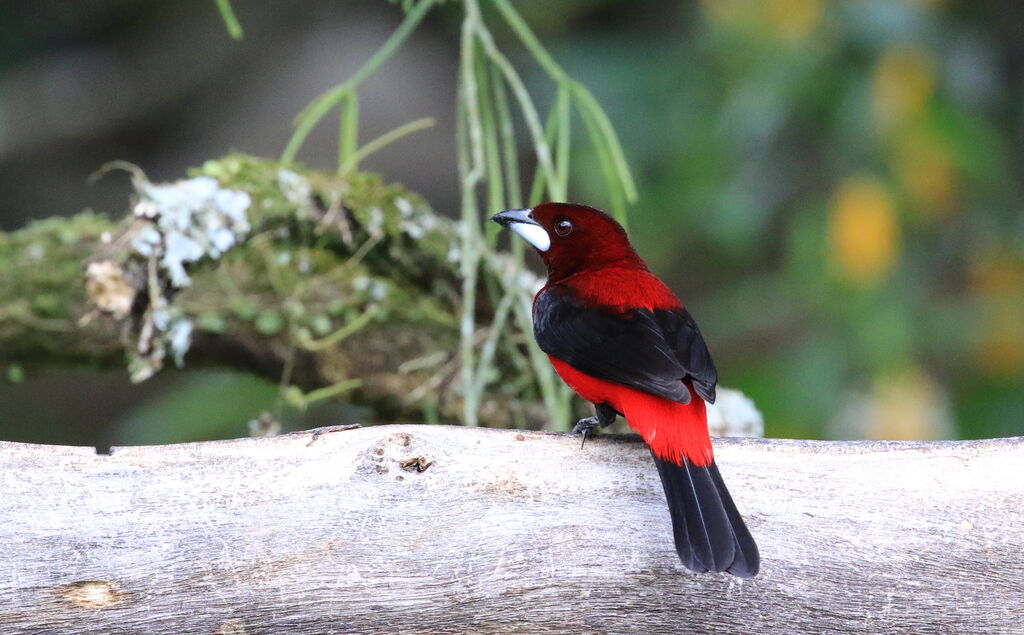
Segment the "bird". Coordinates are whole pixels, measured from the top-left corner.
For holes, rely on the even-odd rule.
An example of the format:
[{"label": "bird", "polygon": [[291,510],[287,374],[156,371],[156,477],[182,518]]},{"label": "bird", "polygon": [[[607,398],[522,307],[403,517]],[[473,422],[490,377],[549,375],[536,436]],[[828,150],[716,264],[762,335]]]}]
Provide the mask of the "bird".
[{"label": "bird", "polygon": [[650,269],[634,249],[623,227],[605,212],[582,204],[546,202],[531,208],[507,210],[494,215],[491,220],[519,235],[534,247],[547,269],[547,281],[533,299],[533,325],[535,340],[563,381],[583,399],[594,404],[595,415],[578,420],[572,432],[586,436],[595,428],[607,427],[621,415],[647,444],[659,472],[670,513],[676,551],[684,567],[696,572],[724,572],[743,578],[755,577],[761,564],[758,548],[726,487],[715,461],[707,424],[706,403],[714,403],[718,373],[696,322],[675,294]]}]

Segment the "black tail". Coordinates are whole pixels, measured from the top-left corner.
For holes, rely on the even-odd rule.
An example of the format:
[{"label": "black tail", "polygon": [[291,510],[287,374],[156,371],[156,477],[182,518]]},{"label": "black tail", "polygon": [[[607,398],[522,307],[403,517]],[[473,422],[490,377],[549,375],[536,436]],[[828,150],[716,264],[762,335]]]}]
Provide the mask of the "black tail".
[{"label": "black tail", "polygon": [[707,466],[696,466],[684,457],[682,466],[655,457],[670,510],[677,553],[685,567],[698,572],[727,572],[742,578],[749,578],[757,575],[760,560],[757,547],[733,502],[714,462]]}]

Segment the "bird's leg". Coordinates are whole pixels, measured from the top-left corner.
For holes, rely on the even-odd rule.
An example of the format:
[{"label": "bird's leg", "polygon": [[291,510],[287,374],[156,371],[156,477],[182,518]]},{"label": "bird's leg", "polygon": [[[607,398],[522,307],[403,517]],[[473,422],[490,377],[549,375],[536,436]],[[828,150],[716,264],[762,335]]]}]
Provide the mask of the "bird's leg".
[{"label": "bird's leg", "polygon": [[613,423],[616,419],[618,414],[613,408],[606,404],[595,404],[595,415],[593,416],[581,419],[576,423],[572,431],[573,434],[583,434],[583,445],[594,427],[604,428]]},{"label": "bird's leg", "polygon": [[595,427],[606,427],[614,422],[618,416],[616,411],[608,405],[603,403],[595,405],[595,415],[593,416],[581,419],[576,423],[572,431],[573,434],[581,434],[587,432]]}]

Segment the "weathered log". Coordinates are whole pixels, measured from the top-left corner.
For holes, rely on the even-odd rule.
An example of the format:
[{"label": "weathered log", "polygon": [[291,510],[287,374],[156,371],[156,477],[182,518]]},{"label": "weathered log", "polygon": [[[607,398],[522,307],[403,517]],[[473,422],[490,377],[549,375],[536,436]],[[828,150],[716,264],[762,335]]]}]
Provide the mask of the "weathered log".
[{"label": "weathered log", "polygon": [[578,437],[549,433],[406,425],[353,429],[325,429],[276,437],[156,447],[115,448],[108,457],[87,448],[0,443],[0,537],[6,564],[0,571],[0,629],[5,633],[223,633],[535,632],[883,632],[946,633],[1021,632],[1024,601],[1024,438],[960,442],[836,442],[718,439],[720,469],[763,552],[762,573],[753,580],[687,572],[676,559],[661,487],[644,446],[630,437],[598,438],[581,450]]}]

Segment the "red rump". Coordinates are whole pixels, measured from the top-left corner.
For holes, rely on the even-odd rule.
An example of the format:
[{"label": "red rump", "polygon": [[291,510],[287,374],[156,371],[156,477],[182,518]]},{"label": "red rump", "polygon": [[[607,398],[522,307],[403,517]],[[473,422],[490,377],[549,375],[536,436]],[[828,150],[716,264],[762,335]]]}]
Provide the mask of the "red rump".
[{"label": "red rump", "polygon": [[690,404],[683,404],[671,401],[625,386],[597,379],[580,372],[561,360],[549,356],[550,361],[559,376],[582,398],[593,403],[607,403],[626,418],[628,425],[638,432],[657,457],[679,465],[683,455],[697,466],[709,465],[713,459],[712,445],[708,433],[705,402],[688,386],[691,396]]}]

